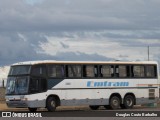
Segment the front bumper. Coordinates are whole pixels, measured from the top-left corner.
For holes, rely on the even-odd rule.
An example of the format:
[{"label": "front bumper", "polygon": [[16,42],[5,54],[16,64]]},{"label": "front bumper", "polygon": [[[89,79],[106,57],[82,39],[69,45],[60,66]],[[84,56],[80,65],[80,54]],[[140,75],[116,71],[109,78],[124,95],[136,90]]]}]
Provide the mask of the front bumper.
[{"label": "front bumper", "polygon": [[29,105],[27,101],[6,101],[7,106],[13,108],[25,108],[29,107]]},{"label": "front bumper", "polygon": [[36,100],[32,101],[22,100],[15,101],[17,100],[8,100],[10,101],[6,101],[7,106],[13,108],[28,108],[29,107],[33,108],[37,108],[44,107],[42,108],[46,107],[46,103],[45,100]]}]

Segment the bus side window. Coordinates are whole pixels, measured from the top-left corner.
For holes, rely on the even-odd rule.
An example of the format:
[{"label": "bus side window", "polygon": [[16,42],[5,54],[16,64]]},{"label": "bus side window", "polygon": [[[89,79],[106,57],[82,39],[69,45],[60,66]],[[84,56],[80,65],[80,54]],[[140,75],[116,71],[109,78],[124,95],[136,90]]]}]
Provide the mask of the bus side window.
[{"label": "bus side window", "polygon": [[97,77],[98,75],[98,70],[96,65],[84,65],[83,68],[83,76],[86,77]]},{"label": "bus side window", "polygon": [[146,68],[146,77],[155,78],[156,76],[156,66],[152,65],[147,65]]},{"label": "bus side window", "polygon": [[135,65],[132,67],[133,77],[139,77],[137,78],[145,77],[144,68],[144,66],[139,65]]},{"label": "bus side window", "polygon": [[31,77],[30,84],[30,93],[32,93],[43,92],[47,90],[47,84],[46,86],[47,82],[46,84],[46,79],[32,78]]},{"label": "bus side window", "polygon": [[44,76],[45,78],[46,74],[46,66],[44,65],[38,65],[36,66],[37,65],[33,66],[31,74],[34,76]]},{"label": "bus side window", "polygon": [[82,76],[82,72],[81,65],[68,65],[67,67],[67,71],[68,75],[66,76],[71,77],[81,77]]},{"label": "bus side window", "polygon": [[32,79],[31,77],[30,82],[30,90],[29,88],[30,92],[31,93],[35,93],[39,91],[39,80],[37,79]]},{"label": "bus side window", "polygon": [[121,65],[119,67],[119,77],[129,77],[129,66]]},{"label": "bus side window", "polygon": [[100,65],[100,69],[101,77],[109,77],[107,78],[113,77],[114,73],[113,71],[114,67],[110,65],[102,65],[101,67]]},{"label": "bus side window", "polygon": [[116,65],[115,68],[115,77],[125,78],[126,77],[130,77],[130,67],[127,65]]},{"label": "bus side window", "polygon": [[64,77],[64,66],[62,65],[48,65],[48,76],[51,77],[55,77],[60,78]]}]

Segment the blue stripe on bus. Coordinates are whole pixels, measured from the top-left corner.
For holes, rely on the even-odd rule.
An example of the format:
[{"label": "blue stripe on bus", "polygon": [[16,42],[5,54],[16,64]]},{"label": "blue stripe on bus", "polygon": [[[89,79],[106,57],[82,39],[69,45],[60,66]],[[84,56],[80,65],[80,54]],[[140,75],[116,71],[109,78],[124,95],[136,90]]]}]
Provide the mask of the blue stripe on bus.
[{"label": "blue stripe on bus", "polygon": [[87,87],[108,87],[115,86],[119,87],[124,86],[129,86],[129,82],[110,82],[106,81],[102,82],[92,81],[88,81],[87,83]]}]

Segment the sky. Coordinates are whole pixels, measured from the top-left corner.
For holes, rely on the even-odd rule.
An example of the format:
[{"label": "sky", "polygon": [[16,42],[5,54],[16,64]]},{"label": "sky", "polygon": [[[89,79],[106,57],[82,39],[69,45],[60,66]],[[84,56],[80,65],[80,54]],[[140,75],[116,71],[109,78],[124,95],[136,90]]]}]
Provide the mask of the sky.
[{"label": "sky", "polygon": [[101,61],[115,60],[128,61],[138,61],[136,60],[144,61],[148,60],[147,51],[147,46],[150,46],[150,60],[152,60],[160,62],[160,0],[15,0],[11,2],[11,0],[0,0],[0,66],[9,65],[18,62],[34,60],[56,60]]}]

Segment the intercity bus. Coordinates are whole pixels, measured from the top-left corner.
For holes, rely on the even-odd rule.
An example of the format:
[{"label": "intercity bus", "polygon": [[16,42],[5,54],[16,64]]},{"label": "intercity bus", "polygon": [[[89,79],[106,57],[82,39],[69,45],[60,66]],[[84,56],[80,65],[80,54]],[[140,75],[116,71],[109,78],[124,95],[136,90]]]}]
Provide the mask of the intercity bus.
[{"label": "intercity bus", "polygon": [[27,61],[29,62],[24,62],[13,64],[10,69],[8,76],[6,88],[6,103],[8,107],[23,108],[28,108],[30,112],[35,112],[39,108],[47,108],[48,111],[55,111],[57,106],[74,106],[87,105],[93,110],[97,110],[100,106],[104,106],[107,109],[117,109],[122,108],[129,109],[138,104],[156,103],[159,99],[159,82],[158,78],[159,74],[157,62],[151,61],[138,61],[132,62],[110,61],[100,61],[96,62],[90,61]]}]

